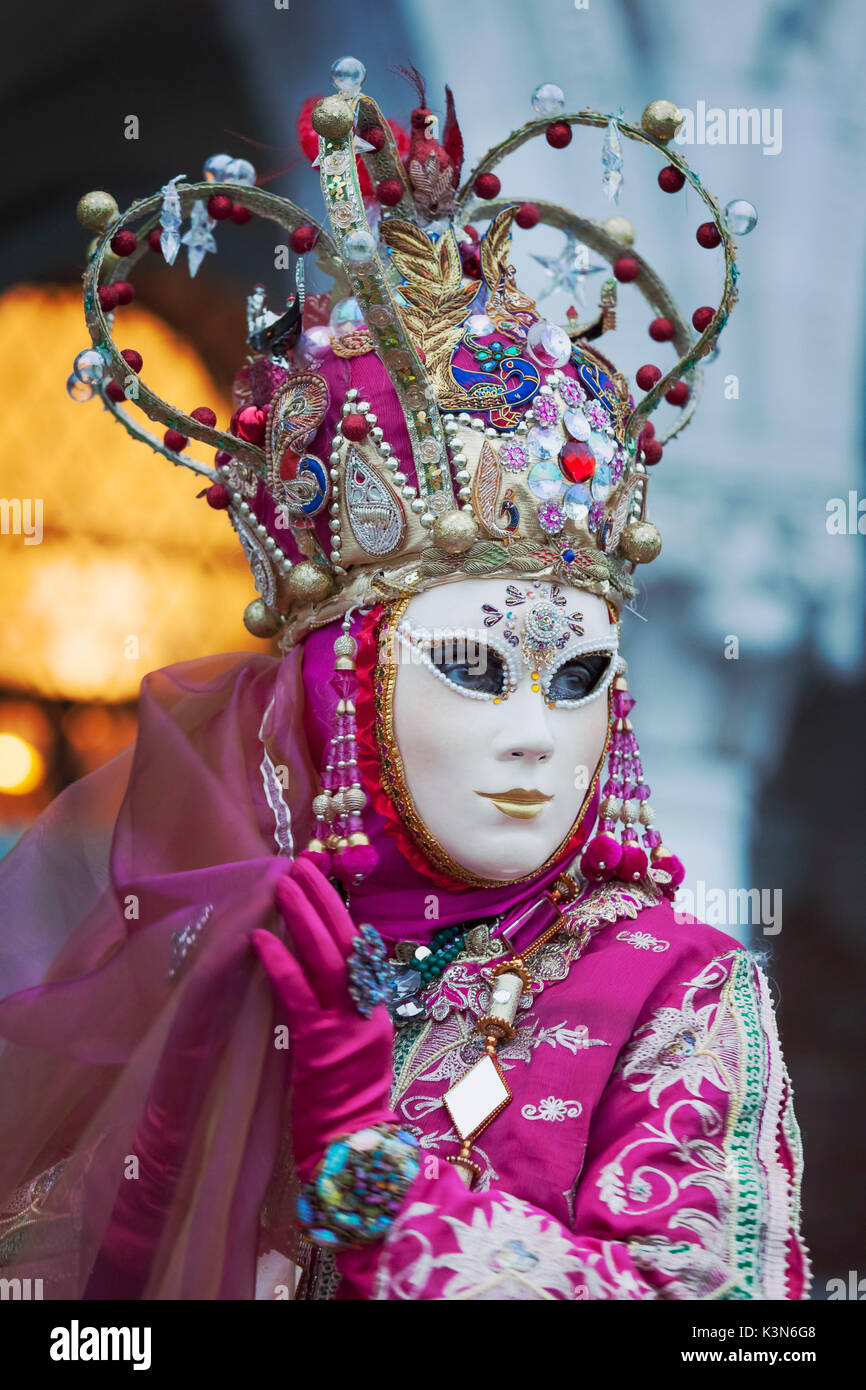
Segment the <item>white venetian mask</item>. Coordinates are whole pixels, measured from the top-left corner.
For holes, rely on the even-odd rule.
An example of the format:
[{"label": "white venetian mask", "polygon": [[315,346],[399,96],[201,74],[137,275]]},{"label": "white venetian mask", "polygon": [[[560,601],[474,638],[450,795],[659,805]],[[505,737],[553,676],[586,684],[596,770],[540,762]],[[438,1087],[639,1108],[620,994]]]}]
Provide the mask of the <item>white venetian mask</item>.
[{"label": "white venetian mask", "polygon": [[474,877],[487,881],[512,881],[532,874],[551,858],[568,837],[590,792],[605,749],[608,729],[608,691],[617,667],[618,633],[604,600],[570,586],[534,580],[468,579],[436,587],[413,597],[395,628],[392,655],[397,667],[393,696],[393,732],[401,757],[406,788],[424,828],[450,859]]}]

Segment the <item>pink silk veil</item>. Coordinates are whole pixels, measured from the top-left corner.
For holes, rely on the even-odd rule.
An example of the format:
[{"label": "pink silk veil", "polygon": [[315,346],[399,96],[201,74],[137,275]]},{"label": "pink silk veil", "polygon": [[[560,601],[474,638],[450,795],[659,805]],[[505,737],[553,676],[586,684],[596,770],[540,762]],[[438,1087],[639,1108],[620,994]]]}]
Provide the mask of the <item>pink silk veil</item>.
[{"label": "pink silk veil", "polygon": [[[312,833],[310,802],[318,787],[318,767],[337,697],[328,685],[339,624],[331,624],[281,659],[264,655],[214,657],[155,672],[143,681],[137,744],[59,796],[0,866],[0,1048],[0,1269],[6,1277],[42,1278],[45,1298],[252,1299],[259,1250],[275,1248],[292,1257],[294,1176],[289,1143],[290,1055],[272,1046],[275,1017],[270,987],[248,941],[254,927],[277,926],[273,885]],[[443,888],[403,856],[379,813],[368,807],[363,822],[379,856],[379,866],[349,901],[355,922],[370,921],[388,937],[422,939],[444,924],[502,913],[536,897],[563,864],[507,888]],[[423,908],[435,890],[440,916],[429,921]],[[583,818],[583,839],[595,820],[596,795]]]}]

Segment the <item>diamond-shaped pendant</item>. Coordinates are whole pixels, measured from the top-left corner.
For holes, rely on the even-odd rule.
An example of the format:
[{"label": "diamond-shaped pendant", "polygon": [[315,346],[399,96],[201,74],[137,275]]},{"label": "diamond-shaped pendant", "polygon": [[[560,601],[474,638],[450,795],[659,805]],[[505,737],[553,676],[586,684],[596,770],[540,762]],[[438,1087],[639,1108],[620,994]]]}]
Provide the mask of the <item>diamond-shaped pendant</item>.
[{"label": "diamond-shaped pendant", "polygon": [[463,1141],[473,1138],[512,1100],[512,1094],[498,1065],[492,1056],[486,1053],[466,1073],[444,1093],[444,1102],[458,1135]]}]

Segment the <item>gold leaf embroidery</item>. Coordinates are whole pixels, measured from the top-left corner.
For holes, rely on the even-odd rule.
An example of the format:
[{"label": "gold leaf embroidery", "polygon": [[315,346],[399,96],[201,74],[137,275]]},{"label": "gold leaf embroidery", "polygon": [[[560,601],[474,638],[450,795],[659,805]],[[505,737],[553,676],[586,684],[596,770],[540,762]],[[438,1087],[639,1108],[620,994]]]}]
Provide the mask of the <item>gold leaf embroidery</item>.
[{"label": "gold leaf embroidery", "polygon": [[485,438],[472,484],[472,506],[486,534],[495,539],[504,539],[508,537],[508,532],[496,522],[496,506],[501,479],[499,452]]},{"label": "gold leaf embroidery", "polygon": [[467,309],[477,293],[477,283],[463,284],[460,256],[453,229],[443,233],[434,245],[424,231],[400,219],[389,219],[380,234],[391,250],[393,263],[407,282],[399,287],[407,306],[400,306],[399,313],[415,346],[424,352],[427,371],[434,389],[441,396],[450,379],[449,370],[451,355],[460,336]]}]

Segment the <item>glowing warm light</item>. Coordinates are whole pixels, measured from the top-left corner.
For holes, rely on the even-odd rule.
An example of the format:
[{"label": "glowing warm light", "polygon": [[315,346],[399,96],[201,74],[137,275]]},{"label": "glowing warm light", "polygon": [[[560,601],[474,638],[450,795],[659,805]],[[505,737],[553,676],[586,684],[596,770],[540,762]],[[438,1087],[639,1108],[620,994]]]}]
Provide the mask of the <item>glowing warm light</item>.
[{"label": "glowing warm light", "polygon": [[0,733],[0,792],[13,795],[26,795],[36,789],[42,781],[45,773],[45,763],[37,749],[25,739],[15,734],[7,733]]},{"label": "glowing warm light", "polygon": [[[88,343],[78,287],[19,286],[0,297],[0,359],[5,389],[2,497],[41,501],[42,543],[29,545],[25,534],[0,533],[0,591],[4,596],[4,640],[0,660],[0,685],[33,691],[48,698],[119,701],[134,698],[145,673],[174,662],[226,650],[263,650],[242,625],[243,610],[255,593],[247,566],[227,517],[195,497],[208,482],[171,464],[132,439],[97,399],[81,405],[70,400],[64,387],[74,358]],[[161,396],[188,410],[209,404],[226,427],[233,407],[221,397],[191,344],[136,302],[120,310],[115,320],[115,339],[120,347],[134,346],[144,358],[143,378]],[[159,438],[163,430],[130,406],[123,407]],[[214,452],[193,441],[188,452],[210,463]]]}]

